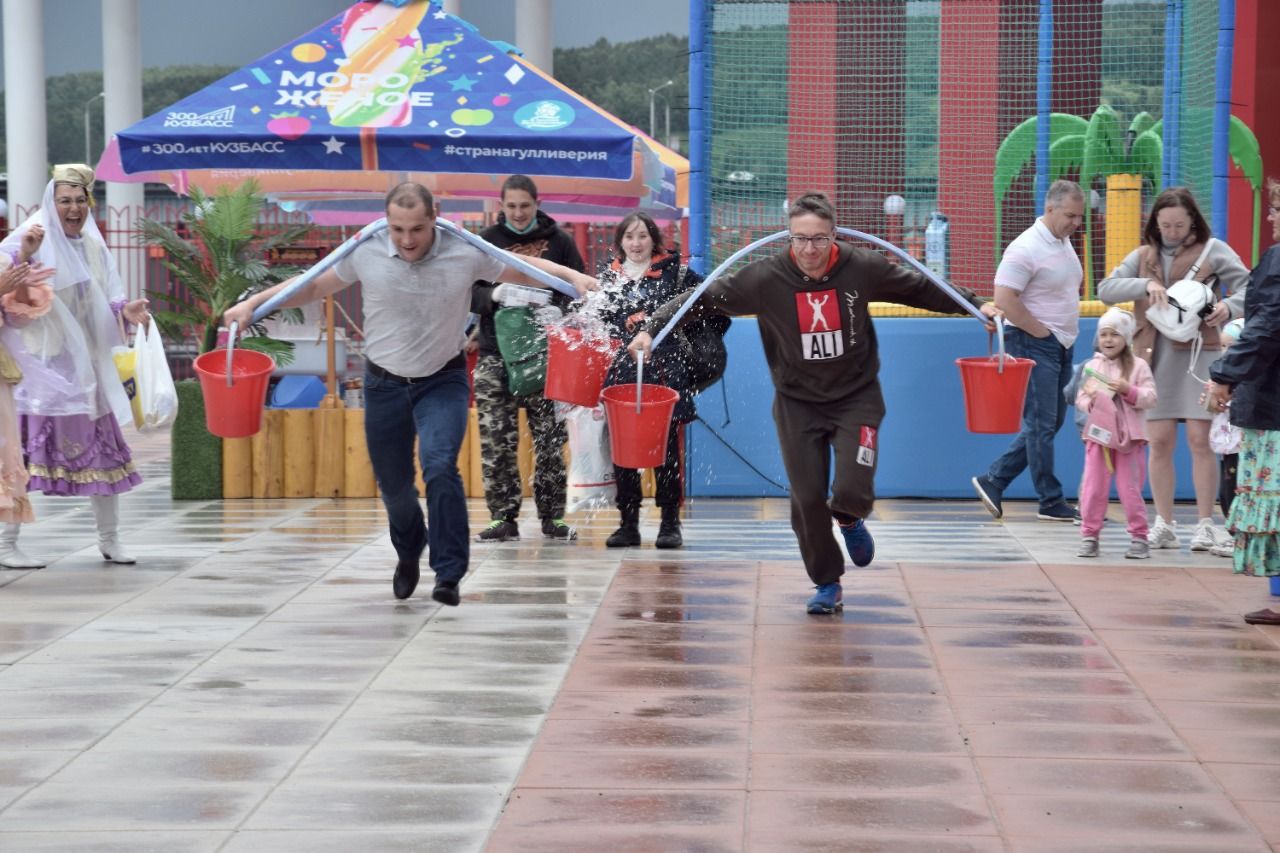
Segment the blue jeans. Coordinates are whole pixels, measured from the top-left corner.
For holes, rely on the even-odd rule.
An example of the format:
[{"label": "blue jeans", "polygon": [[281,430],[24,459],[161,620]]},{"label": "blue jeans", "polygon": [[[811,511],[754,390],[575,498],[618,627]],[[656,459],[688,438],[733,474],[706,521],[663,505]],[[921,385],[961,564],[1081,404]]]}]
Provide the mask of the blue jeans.
[{"label": "blue jeans", "polygon": [[[365,374],[365,430],[371,464],[389,520],[391,540],[400,560],[417,560],[429,545],[429,564],[438,581],[458,581],[465,575],[469,562],[469,533],[466,500],[457,460],[467,427],[469,391],[465,368],[447,368],[411,384]],[[431,523],[426,526],[414,480],[413,449],[415,438],[419,443],[419,454],[427,496],[427,516]]]},{"label": "blue jeans", "polygon": [[1061,503],[1064,499],[1062,485],[1054,473],[1054,437],[1064,422],[1069,407],[1063,392],[1072,375],[1072,348],[1063,346],[1052,334],[1046,338],[1036,338],[1018,328],[1006,327],[1006,350],[1011,356],[1034,359],[1036,363],[1031,372],[1023,412],[1021,430],[1008,450],[991,465],[987,476],[994,487],[1002,491],[1025,469],[1030,468],[1033,485],[1043,510]]}]

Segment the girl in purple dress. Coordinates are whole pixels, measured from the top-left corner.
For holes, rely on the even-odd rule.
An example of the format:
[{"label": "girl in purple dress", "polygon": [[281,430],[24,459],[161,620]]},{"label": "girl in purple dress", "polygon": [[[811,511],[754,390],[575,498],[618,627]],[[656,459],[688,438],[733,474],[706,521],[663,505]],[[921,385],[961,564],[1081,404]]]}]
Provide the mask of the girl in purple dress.
[{"label": "girl in purple dress", "polygon": [[[24,374],[15,394],[30,477],[27,489],[48,494],[89,496],[97,525],[98,546],[105,560],[117,563],[135,563],[118,539],[118,495],[140,483],[119,423],[131,418],[130,404],[112,360],[112,348],[124,344],[117,315],[132,323],[148,323],[147,299],[127,301],[114,260],[91,214],[91,193],[95,174],[87,165],[56,165],[38,212],[21,224],[0,246],[16,254],[18,262],[36,261],[55,270],[52,280],[54,298],[42,314],[16,299],[0,297],[6,322],[0,332]],[[0,561],[25,559],[30,564],[43,564],[17,550],[18,524],[9,523],[0,531]]]}]

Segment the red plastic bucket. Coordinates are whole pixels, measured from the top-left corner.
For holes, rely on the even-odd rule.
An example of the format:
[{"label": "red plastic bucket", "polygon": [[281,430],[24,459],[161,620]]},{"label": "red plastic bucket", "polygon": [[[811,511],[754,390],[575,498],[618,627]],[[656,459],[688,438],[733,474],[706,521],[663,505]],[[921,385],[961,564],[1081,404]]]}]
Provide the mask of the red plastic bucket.
[{"label": "red plastic bucket", "polygon": [[968,430],[975,433],[1017,433],[1020,429],[1026,391],[1031,371],[1035,364],[1034,360],[1005,356],[1002,372],[998,356],[956,358],[961,374]]},{"label": "red plastic bucket", "polygon": [[546,384],[543,393],[545,398],[592,408],[598,404],[607,372],[620,343],[612,339],[584,338],[580,329],[548,326],[548,356]]},{"label": "red plastic bucket", "polygon": [[609,429],[611,452],[614,464],[621,467],[635,469],[659,467],[665,461],[667,441],[674,407],[680,396],[675,390],[661,385],[645,384],[641,386],[640,411],[637,412],[635,383],[606,387],[601,394],[605,409]]},{"label": "red plastic bucket", "polygon": [[259,431],[269,378],[276,366],[275,360],[265,353],[237,348],[232,351],[230,369],[226,349],[218,349],[202,354],[195,359],[193,366],[200,380],[204,398],[207,427],[212,434],[224,438],[235,438],[251,436]]}]

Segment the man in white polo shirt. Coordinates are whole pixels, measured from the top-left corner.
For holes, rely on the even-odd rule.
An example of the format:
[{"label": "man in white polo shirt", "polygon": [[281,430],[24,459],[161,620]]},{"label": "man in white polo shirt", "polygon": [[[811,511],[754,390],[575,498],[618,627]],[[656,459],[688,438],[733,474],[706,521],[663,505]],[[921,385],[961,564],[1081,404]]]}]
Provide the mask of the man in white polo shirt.
[{"label": "man in white polo shirt", "polygon": [[1076,183],[1060,180],[1053,183],[1046,194],[1044,215],[1007,247],[995,276],[995,305],[1003,311],[1010,327],[1006,329],[1006,348],[1011,356],[1035,359],[1024,406],[1021,430],[1008,450],[992,464],[986,474],[971,478],[979,498],[994,517],[1001,518],[1003,490],[1025,469],[1029,468],[1039,502],[1038,519],[1071,522],[1077,514],[1065,500],[1061,483],[1054,473],[1054,438],[1065,419],[1068,405],[1063,392],[1071,377],[1073,345],[1078,333],[1079,305],[1083,268],[1069,237],[1082,225],[1085,204],[1082,190]]},{"label": "man in white polo shirt", "polygon": [[[545,286],[452,234],[435,230],[435,203],[429,189],[407,181],[390,190],[386,198],[387,234],[367,241],[284,303],[284,307],[300,306],[361,282],[366,340],[365,429],[371,463],[388,516],[392,543],[398,556],[392,591],[399,600],[409,598],[418,584],[420,554],[429,547],[429,563],[436,576],[433,599],[455,607],[459,602],[458,584],[469,567],[469,535],[466,503],[457,461],[467,424],[470,391],[462,350],[475,280],[496,280],[541,287]],[[539,258],[524,258],[531,264],[569,282],[582,294],[597,287],[595,278]],[[224,320],[248,328],[254,309],[290,283],[292,279],[245,300],[225,313]],[[412,451],[416,439],[427,493],[427,526],[416,491]]]}]

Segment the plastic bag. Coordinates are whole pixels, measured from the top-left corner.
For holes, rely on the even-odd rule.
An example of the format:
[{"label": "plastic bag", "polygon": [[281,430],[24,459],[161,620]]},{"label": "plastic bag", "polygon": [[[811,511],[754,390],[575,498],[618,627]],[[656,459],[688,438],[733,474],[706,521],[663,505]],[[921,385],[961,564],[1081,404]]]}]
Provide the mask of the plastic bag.
[{"label": "plastic bag", "polygon": [[1230,423],[1230,409],[1216,412],[1211,422],[1209,437],[1209,444],[1212,451],[1220,455],[1228,455],[1238,453],[1242,442],[1243,431]]},{"label": "plastic bag", "polygon": [[135,427],[142,429],[143,418],[137,383],[137,349],[124,346],[114,346],[111,351],[112,356],[118,375],[130,404]]},{"label": "plastic bag", "polygon": [[570,461],[567,481],[567,508],[569,512],[604,507],[612,504],[616,494],[616,486],[603,405],[592,408],[575,406],[570,408],[565,418],[570,450]]},{"label": "plastic bag", "polygon": [[132,351],[135,356],[135,367],[137,387],[137,396],[134,402],[135,425],[141,432],[168,427],[176,418],[178,407],[176,388],[170,371],[160,333],[154,324],[149,324],[145,327],[141,326],[136,331]]}]

